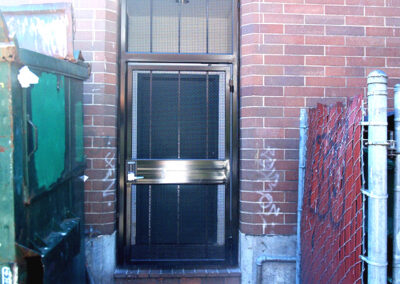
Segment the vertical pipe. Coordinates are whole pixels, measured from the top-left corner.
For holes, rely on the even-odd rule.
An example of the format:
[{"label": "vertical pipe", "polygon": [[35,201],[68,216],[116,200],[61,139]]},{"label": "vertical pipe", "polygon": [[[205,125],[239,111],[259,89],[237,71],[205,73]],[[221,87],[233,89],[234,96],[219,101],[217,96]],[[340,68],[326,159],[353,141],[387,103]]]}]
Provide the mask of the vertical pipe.
[{"label": "vertical pipe", "polygon": [[393,235],[393,283],[400,284],[400,220],[400,155],[400,92],[400,84],[396,84],[394,88],[394,103],[395,115],[394,119],[395,123],[395,145],[396,149],[395,174],[394,199]]},{"label": "vertical pipe", "polygon": [[378,70],[371,72],[368,76],[368,149],[368,245],[368,283],[387,283],[387,76],[383,71]]},{"label": "vertical pipe", "polygon": [[304,187],[305,170],[306,162],[306,151],[307,131],[307,127],[308,122],[307,111],[306,109],[301,109],[300,114],[300,130],[299,153],[299,165],[298,188],[298,196],[297,219],[297,236],[296,259],[296,284],[300,284],[301,282],[301,230],[301,219],[303,199]]}]

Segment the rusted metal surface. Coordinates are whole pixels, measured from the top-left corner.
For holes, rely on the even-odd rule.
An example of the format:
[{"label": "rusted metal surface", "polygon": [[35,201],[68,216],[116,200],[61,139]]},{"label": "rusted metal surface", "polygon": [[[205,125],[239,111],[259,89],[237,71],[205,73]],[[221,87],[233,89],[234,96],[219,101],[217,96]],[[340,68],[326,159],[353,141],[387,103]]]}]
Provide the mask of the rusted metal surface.
[{"label": "rusted metal surface", "polygon": [[361,189],[362,185],[361,170],[361,131],[362,109],[362,96],[358,96],[345,106],[338,104],[334,106],[319,105],[309,111],[309,125],[307,147],[307,158],[303,206],[303,213],[301,223],[302,232],[301,237],[302,250],[301,263],[302,270],[301,275],[302,283],[362,283],[362,264],[360,258],[362,253],[363,235],[363,210]]},{"label": "rusted metal surface", "polygon": [[0,7],[8,27],[10,38],[17,38],[20,47],[61,59],[66,59],[71,61],[75,61],[73,50],[73,32],[72,9],[71,4],[63,3],[55,4],[26,5],[14,6],[6,6]]}]

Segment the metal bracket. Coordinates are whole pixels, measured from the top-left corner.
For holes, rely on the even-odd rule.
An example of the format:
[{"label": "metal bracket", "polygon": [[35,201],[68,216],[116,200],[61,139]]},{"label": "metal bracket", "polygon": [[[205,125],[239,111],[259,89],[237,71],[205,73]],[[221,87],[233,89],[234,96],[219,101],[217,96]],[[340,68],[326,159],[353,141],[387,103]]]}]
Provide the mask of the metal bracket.
[{"label": "metal bracket", "polygon": [[387,193],[386,195],[376,195],[367,190],[365,190],[361,189],[361,192],[365,195],[371,198],[378,199],[387,199],[388,197]]},{"label": "metal bracket", "polygon": [[[387,92],[382,90],[378,90],[376,91],[369,91],[367,94],[367,96],[388,96]],[[382,84],[381,82],[380,84]]]},{"label": "metal bracket", "polygon": [[391,143],[385,142],[368,142],[365,144],[373,146],[384,146],[388,147],[390,144]]},{"label": "metal bracket", "polygon": [[376,262],[372,261],[366,256],[360,255],[360,259],[370,265],[381,267],[387,267],[388,265],[388,263],[387,262],[383,263]]},{"label": "metal bracket", "polygon": [[388,126],[388,123],[386,122],[376,122],[362,121],[360,124],[360,125],[365,126]]}]

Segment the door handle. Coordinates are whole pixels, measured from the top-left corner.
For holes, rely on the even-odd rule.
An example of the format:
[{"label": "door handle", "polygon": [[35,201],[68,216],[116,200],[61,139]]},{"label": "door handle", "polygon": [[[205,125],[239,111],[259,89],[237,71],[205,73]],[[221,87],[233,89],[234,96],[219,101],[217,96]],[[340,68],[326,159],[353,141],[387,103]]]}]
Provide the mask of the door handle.
[{"label": "door handle", "polygon": [[29,113],[27,116],[27,123],[31,126],[33,134],[33,148],[28,154],[28,159],[30,159],[33,154],[37,151],[38,147],[38,129],[35,124],[34,124],[30,118]]},{"label": "door handle", "polygon": [[136,176],[136,162],[132,161],[128,161],[127,166],[127,182],[132,182],[136,180],[143,179],[145,178],[142,176]]},{"label": "door handle", "polygon": [[127,178],[128,182],[137,180],[145,178],[142,176],[136,176],[135,173],[128,173],[128,174]]}]

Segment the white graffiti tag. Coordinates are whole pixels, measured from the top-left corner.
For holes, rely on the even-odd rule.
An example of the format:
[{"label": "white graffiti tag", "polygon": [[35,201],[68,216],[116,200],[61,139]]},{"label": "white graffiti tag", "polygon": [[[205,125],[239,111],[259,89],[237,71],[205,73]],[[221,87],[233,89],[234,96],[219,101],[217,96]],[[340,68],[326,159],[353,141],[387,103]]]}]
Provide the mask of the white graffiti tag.
[{"label": "white graffiti tag", "polygon": [[267,216],[272,215],[278,216],[280,212],[280,208],[274,203],[273,197],[271,193],[276,187],[279,181],[279,173],[276,171],[275,166],[276,161],[275,156],[275,151],[268,147],[266,150],[261,153],[258,161],[261,169],[262,169],[261,174],[264,181],[266,182],[263,190],[257,192],[260,196],[258,201],[261,203],[262,214],[261,217],[263,221],[263,233],[264,235],[268,224],[267,220]]},{"label": "white graffiti tag", "polygon": [[105,163],[106,163],[105,167],[108,169],[106,175],[103,179],[103,181],[108,182],[110,182],[103,193],[103,197],[106,197],[114,194],[114,186],[116,182],[115,178],[112,178],[110,181],[110,178],[114,176],[115,172],[115,153],[108,152],[105,157]]}]

